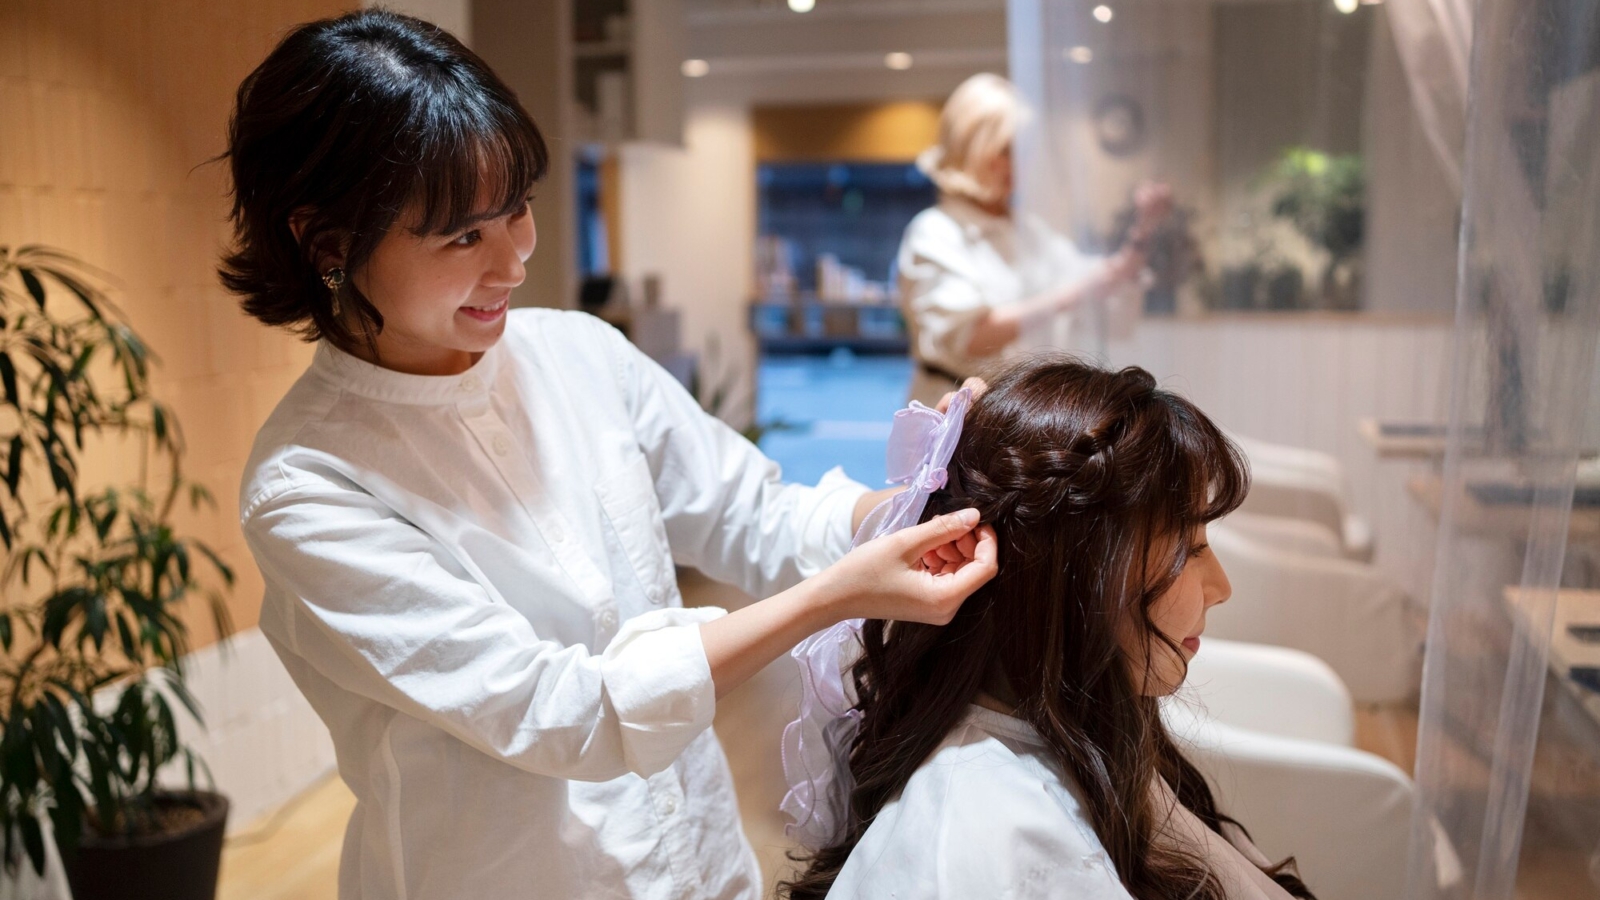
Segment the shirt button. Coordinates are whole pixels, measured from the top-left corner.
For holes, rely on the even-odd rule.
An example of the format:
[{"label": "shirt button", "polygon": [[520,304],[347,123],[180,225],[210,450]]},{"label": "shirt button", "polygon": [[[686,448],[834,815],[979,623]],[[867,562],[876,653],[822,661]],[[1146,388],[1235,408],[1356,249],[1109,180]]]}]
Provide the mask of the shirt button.
[{"label": "shirt button", "polygon": [[613,611],[607,610],[600,616],[600,623],[604,629],[609,630],[616,627],[618,620],[617,614]]},{"label": "shirt button", "polygon": [[563,543],[566,539],[565,530],[558,525],[552,524],[549,529],[549,536],[552,542],[557,543]]},{"label": "shirt button", "polygon": [[675,813],[677,809],[677,802],[671,795],[664,795],[658,798],[657,806],[658,812],[664,816],[669,816]]},{"label": "shirt button", "polygon": [[510,441],[503,435],[496,435],[492,441],[493,450],[498,455],[504,456],[508,454],[511,448]]},{"label": "shirt button", "polygon": [[459,389],[463,392],[473,392],[477,391],[481,388],[482,384],[476,375],[468,375],[461,380],[459,384]]}]

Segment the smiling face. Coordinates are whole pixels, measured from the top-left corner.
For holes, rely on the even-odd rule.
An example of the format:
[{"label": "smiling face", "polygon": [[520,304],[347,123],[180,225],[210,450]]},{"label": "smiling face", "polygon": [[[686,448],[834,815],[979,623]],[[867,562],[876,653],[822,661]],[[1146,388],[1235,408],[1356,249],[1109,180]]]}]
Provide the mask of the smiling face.
[{"label": "smiling face", "polygon": [[[481,219],[450,235],[418,234],[412,228],[418,217],[415,210],[408,210],[376,247],[367,263],[350,277],[355,285],[383,317],[383,326],[376,338],[377,355],[366,360],[393,370],[415,374],[444,375],[461,373],[497,342],[504,330],[511,291],[525,279],[524,264],[535,248],[537,233],[527,202],[509,213]],[[356,347],[357,356],[372,356],[366,348]]]},{"label": "smiling face", "polygon": [[[1226,601],[1231,595],[1231,586],[1221,564],[1207,543],[1203,524],[1188,540],[1188,553],[1183,570],[1159,598],[1150,607],[1149,616],[1157,631],[1182,649],[1178,651],[1136,624],[1130,631],[1134,634],[1125,642],[1136,683],[1143,683],[1142,692],[1148,695],[1166,695],[1177,690],[1185,677],[1188,661],[1198,651],[1208,609]],[[1160,555],[1152,560],[1154,566],[1164,567],[1170,559],[1170,548],[1163,547]]]}]

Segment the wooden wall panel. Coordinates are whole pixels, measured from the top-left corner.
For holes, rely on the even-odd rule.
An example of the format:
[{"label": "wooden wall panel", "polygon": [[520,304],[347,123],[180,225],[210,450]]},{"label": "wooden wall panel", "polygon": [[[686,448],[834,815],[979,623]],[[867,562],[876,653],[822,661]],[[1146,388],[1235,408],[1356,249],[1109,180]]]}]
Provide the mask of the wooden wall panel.
[{"label": "wooden wall panel", "polygon": [[[216,495],[218,509],[184,516],[183,529],[216,545],[242,576],[231,601],[238,626],[254,625],[260,600],[261,582],[238,533],[236,500],[242,468],[258,425],[309,360],[309,347],[248,320],[218,284],[213,267],[228,238],[225,171],[207,160],[223,150],[226,124],[236,86],[292,24],[340,13],[354,4],[330,0],[6,0],[0,4],[0,244],[47,243],[74,253],[116,276],[118,301],[163,361],[155,376],[155,391],[175,408],[189,439],[188,469]],[[131,473],[125,461],[104,453],[85,472],[92,478],[121,478]],[[207,616],[198,608],[189,610],[197,647],[212,640]]]},{"label": "wooden wall panel", "polygon": [[756,107],[751,111],[757,162],[827,162],[843,160],[861,162],[908,162],[937,141],[940,101],[901,101],[877,104],[850,104]]}]

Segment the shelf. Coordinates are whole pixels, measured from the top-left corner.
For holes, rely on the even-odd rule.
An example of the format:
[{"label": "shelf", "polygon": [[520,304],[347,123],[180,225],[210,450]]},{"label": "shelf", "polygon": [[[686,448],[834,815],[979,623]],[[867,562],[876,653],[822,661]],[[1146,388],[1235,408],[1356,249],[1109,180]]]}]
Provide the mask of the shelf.
[{"label": "shelf", "polygon": [[909,346],[902,314],[897,307],[889,304],[856,304],[803,302],[797,303],[754,302],[750,304],[748,324],[763,352],[786,353],[822,352],[840,348],[866,353],[905,353]]},{"label": "shelf", "polygon": [[598,41],[596,42],[578,42],[573,45],[573,54],[575,59],[583,59],[628,56],[631,51],[630,43],[623,41]]}]

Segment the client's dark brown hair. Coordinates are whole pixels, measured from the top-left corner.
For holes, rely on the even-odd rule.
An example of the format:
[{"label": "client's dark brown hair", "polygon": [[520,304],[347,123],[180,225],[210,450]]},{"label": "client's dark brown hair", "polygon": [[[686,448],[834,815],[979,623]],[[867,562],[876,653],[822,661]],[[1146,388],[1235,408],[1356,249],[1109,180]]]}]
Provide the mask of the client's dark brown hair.
[{"label": "client's dark brown hair", "polygon": [[[865,651],[852,674],[863,717],[849,760],[855,784],[843,837],[809,858],[807,871],[779,889],[793,900],[824,898],[862,834],[958,722],[980,691],[1001,689],[1083,793],[1090,822],[1127,890],[1141,900],[1224,900],[1221,886],[1196,855],[1157,837],[1164,815],[1149,791],[1158,774],[1170,785],[1180,802],[1215,831],[1226,821],[1203,777],[1181,754],[1161,722],[1157,698],[1140,690],[1155,654],[1180,648],[1155,628],[1150,609],[1182,572],[1196,528],[1239,507],[1249,487],[1248,467],[1237,447],[1193,403],[1163,389],[1141,368],[1108,371],[1060,356],[1027,361],[998,375],[967,413],[963,433],[949,468],[952,485],[931,498],[926,517],[972,505],[998,532],[1000,571],[971,597],[947,626],[868,621],[863,632]],[[1146,636],[1143,673],[1136,671],[1121,639],[1131,622]],[[1288,861],[1266,871],[1295,896],[1311,897]]]}]

